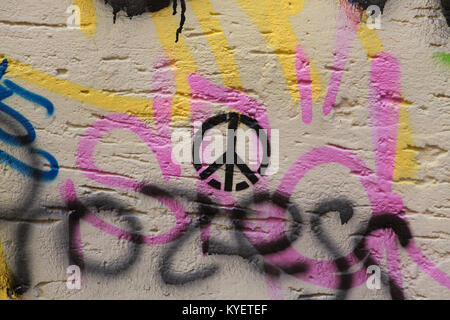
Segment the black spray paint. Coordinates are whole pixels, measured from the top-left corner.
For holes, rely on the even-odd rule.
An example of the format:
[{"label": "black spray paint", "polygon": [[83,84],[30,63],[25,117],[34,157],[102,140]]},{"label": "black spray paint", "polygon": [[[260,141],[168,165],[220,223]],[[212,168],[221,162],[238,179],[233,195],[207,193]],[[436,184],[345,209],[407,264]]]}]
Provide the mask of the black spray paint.
[{"label": "black spray paint", "polygon": [[441,0],[442,11],[447,21],[448,26],[450,27],[450,0]]},{"label": "black spray paint", "polygon": [[[105,3],[109,4],[113,9],[114,18],[114,22],[116,21],[117,13],[123,11],[127,13],[128,17],[132,18],[134,16],[140,15],[147,12],[156,12],[168,7],[169,7],[172,2],[173,8],[173,14],[177,14],[178,0],[105,0]],[[176,32],[176,42],[178,42],[180,32],[182,32],[185,21],[186,4],[184,0],[180,0],[181,10],[181,18],[179,27]]]}]

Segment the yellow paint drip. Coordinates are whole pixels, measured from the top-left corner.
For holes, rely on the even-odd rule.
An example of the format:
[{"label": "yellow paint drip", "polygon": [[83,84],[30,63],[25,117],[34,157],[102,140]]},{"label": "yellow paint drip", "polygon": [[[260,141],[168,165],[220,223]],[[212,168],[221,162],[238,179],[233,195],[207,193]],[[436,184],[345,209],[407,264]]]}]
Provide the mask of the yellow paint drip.
[{"label": "yellow paint drip", "polygon": [[367,53],[367,54],[370,58],[384,51],[385,50],[382,43],[381,42],[376,33],[374,29],[369,29],[366,24],[360,22],[357,33],[359,38]]},{"label": "yellow paint drip", "polygon": [[95,34],[96,28],[96,15],[94,3],[94,0],[74,0],[74,5],[78,6],[80,8],[81,14],[81,30],[86,34],[91,36]]},{"label": "yellow paint drip", "polygon": [[209,0],[197,0],[190,2],[190,5],[199,22],[213,52],[219,69],[221,73],[225,86],[230,88],[241,89],[242,87],[240,76],[234,58],[232,49],[231,49],[223,32],[219,21],[213,14],[214,11]]},{"label": "yellow paint drip", "polygon": [[[298,14],[303,8],[304,1],[289,1],[285,0],[281,1],[271,0],[236,0],[249,17],[255,23],[259,30],[265,37],[269,46],[275,53],[278,57],[291,97],[294,103],[300,100],[300,96],[297,81],[297,76],[295,66],[295,50],[299,42],[289,21],[291,15]],[[313,99],[316,100],[320,97],[322,90],[321,82],[316,69],[311,62],[311,72]]]},{"label": "yellow paint drip", "polygon": [[398,181],[404,179],[413,178],[419,168],[419,164],[416,158],[417,152],[410,147],[413,146],[411,127],[406,104],[402,104],[400,108],[399,122],[398,131],[394,176],[394,181]]},{"label": "yellow paint drip", "polygon": [[[394,173],[394,181],[413,178],[419,169],[419,164],[416,158],[418,152],[410,149],[413,144],[411,126],[408,114],[407,103],[401,103],[400,108],[399,121],[397,139],[396,153]],[[385,50],[385,49],[375,30],[369,28],[365,23],[360,23],[358,27],[358,36],[369,58],[371,58]],[[362,18],[367,20],[367,15]]]},{"label": "yellow paint drip", "polygon": [[172,116],[172,121],[185,121],[190,119],[190,86],[188,82],[188,76],[192,73],[196,72],[197,68],[195,60],[182,36],[180,36],[179,41],[175,44],[175,33],[167,32],[167,30],[178,30],[178,21],[176,21],[172,14],[172,10],[167,8],[152,14],[152,19],[164,50],[169,60],[175,64],[176,68],[175,67],[176,90],[173,101]]}]

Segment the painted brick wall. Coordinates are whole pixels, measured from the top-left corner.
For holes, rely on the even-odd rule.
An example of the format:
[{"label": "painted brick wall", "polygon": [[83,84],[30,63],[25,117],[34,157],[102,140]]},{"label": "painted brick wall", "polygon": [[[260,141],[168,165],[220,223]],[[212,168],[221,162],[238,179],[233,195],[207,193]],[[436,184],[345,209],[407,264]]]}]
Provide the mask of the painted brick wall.
[{"label": "painted brick wall", "polygon": [[[348,1],[344,0],[197,0],[177,1],[176,15],[171,1],[142,1],[62,0],[11,0],[0,4],[0,123],[0,238],[0,296],[5,299],[311,299],[450,299],[450,174],[449,170],[450,104],[450,28],[448,22],[449,1],[441,0]],[[239,127],[249,140],[231,139]],[[242,142],[247,154],[231,150]]]}]

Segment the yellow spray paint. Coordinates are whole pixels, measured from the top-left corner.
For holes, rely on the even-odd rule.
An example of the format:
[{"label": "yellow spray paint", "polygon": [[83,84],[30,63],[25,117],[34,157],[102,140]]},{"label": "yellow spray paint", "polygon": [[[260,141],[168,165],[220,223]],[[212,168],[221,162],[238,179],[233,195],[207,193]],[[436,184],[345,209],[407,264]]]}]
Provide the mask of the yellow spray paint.
[{"label": "yellow spray paint", "polygon": [[[417,153],[409,148],[409,146],[413,145],[411,126],[408,114],[407,103],[402,103],[400,106],[399,122],[397,139],[396,155],[394,173],[394,181],[397,181],[401,179],[412,178],[419,169],[419,164],[416,158]],[[368,28],[367,24],[360,23],[358,29],[358,36],[369,58],[370,59],[385,50],[383,45],[377,34],[375,29]],[[363,17],[363,19],[367,19],[367,17]]]},{"label": "yellow spray paint", "polygon": [[6,259],[4,255],[2,247],[0,243],[0,300],[9,300],[14,299],[12,300],[20,299],[20,297],[13,294],[12,285],[12,280],[13,278],[12,273],[6,262]]},{"label": "yellow spray paint", "polygon": [[80,26],[82,31],[86,34],[91,36],[95,34],[96,28],[96,15],[95,11],[94,0],[74,0],[73,3],[80,8],[81,18],[81,24]]},{"label": "yellow spray paint", "polygon": [[1,54],[0,59],[8,59],[9,66],[7,71],[7,75],[27,82],[47,90],[81,102],[87,103],[94,106],[113,112],[120,112],[132,114],[144,118],[151,118],[153,114],[152,111],[152,100],[148,99],[124,96],[109,93],[73,83],[69,81],[52,76],[37,70],[30,66],[21,63]]},{"label": "yellow spray paint", "polygon": [[[297,14],[302,10],[304,1],[242,0],[237,0],[265,36],[270,47],[276,50],[292,96],[294,101],[299,98],[298,87],[296,83],[296,78],[294,50],[298,42],[294,33],[288,21],[290,16]],[[87,87],[54,77],[14,60],[8,58],[10,64],[9,75],[66,97],[111,111],[127,113],[146,118],[152,118],[152,100],[148,99],[122,96],[105,92]],[[196,62],[182,36],[176,45],[172,34],[167,33],[167,29],[175,30],[178,26],[170,10],[166,9],[151,15],[163,47],[170,60],[176,64],[176,93],[174,99],[173,117],[172,121],[183,121],[189,119],[190,109],[189,95],[190,89],[187,79],[188,75],[197,70]],[[208,38],[209,43],[215,56],[226,86],[237,88],[241,87],[240,77],[231,51],[217,19],[209,14],[213,10],[208,0],[199,0],[198,4],[191,6]],[[401,110],[401,124],[399,128],[399,144],[397,156],[396,177],[401,177],[411,176],[417,169],[418,165],[411,153],[401,147],[407,141],[411,141],[411,132],[406,110]],[[367,53],[370,58],[385,50],[375,31],[370,29],[364,24],[359,24],[358,35]],[[92,0],[74,0],[75,4],[79,5],[86,20],[82,20],[82,25],[93,27],[84,31],[89,34],[95,32],[95,10]],[[319,97],[321,92],[320,80],[316,71],[312,66],[313,91],[315,100]],[[405,168],[403,174],[400,168]]]},{"label": "yellow spray paint", "polygon": [[370,58],[371,58],[377,54],[384,51],[385,50],[383,46],[374,29],[369,29],[367,25],[363,23],[360,23],[358,29],[358,36],[369,57]]},{"label": "yellow spray paint", "polygon": [[[49,75],[4,55],[0,54],[1,59],[8,58],[9,64],[8,75],[35,85],[54,93],[110,111],[126,113],[138,116],[142,118],[152,118],[153,114],[152,107],[152,100],[148,99],[117,95],[81,85]],[[165,9],[151,15],[164,50],[168,57],[176,65],[176,93],[174,97],[174,105],[172,114],[174,122],[189,120],[190,112],[190,87],[187,80],[188,75],[199,70],[187,44],[181,36],[179,43],[174,42],[173,34],[167,32],[167,29],[174,30],[178,28],[177,22],[172,15],[172,10]],[[240,77],[230,49],[227,54],[221,53],[221,48],[230,48],[224,36],[210,37],[209,42],[219,60],[218,64],[225,83],[231,87],[241,87]],[[206,20],[205,16],[212,7],[204,4],[206,9],[195,8],[203,29],[211,28],[213,23],[218,23],[215,27],[216,31],[223,35],[219,22]],[[81,8],[88,8],[89,0],[77,0]],[[89,12],[95,15],[93,8]]]},{"label": "yellow spray paint", "polygon": [[189,74],[196,72],[197,68],[195,60],[182,36],[180,38],[178,43],[175,43],[174,38],[174,33],[167,32],[167,30],[176,30],[178,27],[178,21],[176,21],[172,14],[172,10],[168,8],[152,14],[152,19],[164,50],[169,60],[175,64],[175,68],[176,90],[173,101],[172,116],[172,121],[186,121],[190,116],[190,101],[189,97],[190,93],[190,87],[188,81]]},{"label": "yellow spray paint", "polygon": [[[289,21],[290,17],[299,13],[302,9],[304,4],[304,0],[295,1],[283,0],[236,0],[240,6],[257,26],[259,30],[265,37],[270,48],[275,51],[278,57],[293,103],[300,100],[300,95],[298,90],[296,69],[295,68],[295,50],[299,42]],[[316,100],[321,96],[322,88],[320,79],[317,71],[312,62],[311,67],[311,74],[313,95],[313,99]]]},{"label": "yellow spray paint", "polygon": [[[272,0],[237,0],[267,39],[268,44],[278,56],[293,102],[299,99],[298,87],[296,82],[295,59],[294,50],[298,41],[288,21],[290,16],[298,14],[303,9],[304,1]],[[8,58],[9,63],[8,75],[72,99],[99,107],[109,111],[128,113],[144,118],[152,118],[152,100],[148,99],[122,96],[105,92],[80,85],[48,75],[29,66]],[[174,30],[178,27],[170,10],[166,9],[152,15],[160,39],[167,56],[176,64],[176,93],[174,98],[173,121],[189,119],[189,104],[190,88],[187,79],[189,74],[197,70],[195,60],[183,38],[176,45],[173,40],[173,36],[166,32],[167,28]],[[227,87],[241,88],[241,82],[232,51],[221,29],[218,19],[211,15],[213,10],[209,0],[198,0],[190,3],[215,56],[225,84]],[[412,151],[409,146],[413,145],[409,119],[406,104],[401,104],[394,180],[414,177],[419,165],[416,159],[416,151]],[[385,49],[375,31],[370,29],[364,23],[358,26],[358,35],[370,59]],[[84,34],[93,35],[96,29],[96,16],[93,0],[74,0],[74,4],[81,8],[81,27]],[[14,299],[19,297],[9,297],[8,292],[12,293],[11,286],[12,273],[8,266],[0,244],[0,299]],[[315,67],[311,66],[314,99],[318,99],[322,91],[319,77]],[[0,54],[1,59],[7,58]]]},{"label": "yellow spray paint", "polygon": [[214,14],[214,10],[209,0],[197,0],[189,3],[200,24],[205,36],[207,39],[216,59],[216,62],[223,78],[224,83],[226,87],[238,89],[242,88],[240,77],[235,60],[234,59],[233,53],[223,32],[219,21]]},{"label": "yellow spray paint", "polygon": [[[180,37],[178,44],[174,42],[173,34],[167,32],[167,30],[176,30],[178,21],[172,16],[172,11],[168,8],[152,14],[152,18],[160,40],[164,50],[169,59],[176,64],[176,92],[174,97],[172,115],[172,121],[178,122],[188,120],[190,116],[190,87],[188,83],[188,76],[198,70],[196,62],[190,50],[183,37]],[[212,14],[214,10],[209,0],[199,0],[189,3],[208,41],[210,47],[214,55],[225,86],[232,88],[241,88],[242,84],[232,50],[222,30],[219,20]]]},{"label": "yellow spray paint", "polygon": [[413,146],[412,135],[407,107],[409,106],[404,103],[400,105],[399,125],[398,132],[396,154],[394,176],[394,181],[413,178],[419,168],[419,164],[416,158],[418,151],[412,149],[411,146]]}]

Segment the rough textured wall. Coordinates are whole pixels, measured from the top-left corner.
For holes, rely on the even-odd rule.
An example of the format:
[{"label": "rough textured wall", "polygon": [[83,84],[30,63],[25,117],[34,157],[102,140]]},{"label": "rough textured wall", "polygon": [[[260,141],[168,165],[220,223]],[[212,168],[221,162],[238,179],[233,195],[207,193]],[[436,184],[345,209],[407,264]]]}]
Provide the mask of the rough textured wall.
[{"label": "rough textured wall", "polygon": [[[171,1],[13,0],[0,4],[0,81],[1,237],[0,282],[2,298],[47,299],[99,298],[130,299],[417,299],[450,298],[450,176],[449,168],[450,104],[448,0],[337,1],[333,0],[177,0],[177,15]],[[246,143],[257,153],[256,160],[232,150],[239,140],[231,134],[239,127],[251,132]],[[225,136],[222,145],[207,135],[214,129]],[[220,145],[225,147],[217,158],[202,156]],[[176,33],[182,23],[184,7],[186,22],[176,44]],[[379,269],[380,286],[376,285],[376,265]],[[381,16],[370,5],[379,5]]]}]

